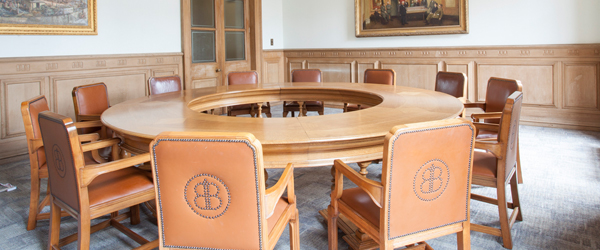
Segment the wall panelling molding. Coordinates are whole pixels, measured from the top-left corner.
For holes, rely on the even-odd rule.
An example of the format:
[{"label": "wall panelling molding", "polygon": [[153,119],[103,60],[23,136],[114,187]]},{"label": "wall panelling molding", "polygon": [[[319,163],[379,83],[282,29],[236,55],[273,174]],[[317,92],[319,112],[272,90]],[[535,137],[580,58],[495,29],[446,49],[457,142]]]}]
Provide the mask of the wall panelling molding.
[{"label": "wall panelling molding", "polygon": [[[521,119],[523,124],[591,130],[600,130],[600,44],[587,44],[583,45],[494,46],[476,47],[433,47],[411,48],[359,49],[316,49],[284,50],[283,58],[286,82],[292,70],[302,68],[318,68],[322,70],[324,82],[362,82],[365,68],[393,68],[397,73],[397,85],[429,89],[434,89],[436,71],[453,71],[465,73],[468,77],[468,100],[473,101],[483,101],[485,97],[487,81],[492,76],[522,80],[524,96],[524,105]],[[267,74],[275,74],[272,67]]]},{"label": "wall panelling molding", "polygon": [[74,113],[71,92],[74,86],[103,82],[107,85],[111,106],[126,100],[143,96],[148,94],[147,80],[152,76],[183,74],[182,53],[161,53],[159,54],[103,55],[87,56],[73,56],[18,58],[0,58],[0,159],[26,153],[26,144],[23,124],[20,111],[20,102],[42,94],[48,98],[50,110],[74,118]]}]

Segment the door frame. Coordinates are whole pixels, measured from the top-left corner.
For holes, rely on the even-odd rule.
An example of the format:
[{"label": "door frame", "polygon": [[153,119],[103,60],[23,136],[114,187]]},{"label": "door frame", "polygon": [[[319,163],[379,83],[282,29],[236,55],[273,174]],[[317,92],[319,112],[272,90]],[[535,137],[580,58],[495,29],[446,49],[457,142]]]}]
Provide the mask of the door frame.
[{"label": "door frame", "polygon": [[[259,82],[262,82],[262,70],[261,72],[263,50],[262,45],[262,0],[246,0],[248,5],[249,14],[250,58],[251,56],[250,65],[251,69],[257,72],[259,76]],[[183,55],[183,73],[184,89],[192,89],[192,77],[190,68],[192,64],[191,37],[191,17],[190,6],[191,0],[181,0],[180,4],[181,14],[181,42]]]}]

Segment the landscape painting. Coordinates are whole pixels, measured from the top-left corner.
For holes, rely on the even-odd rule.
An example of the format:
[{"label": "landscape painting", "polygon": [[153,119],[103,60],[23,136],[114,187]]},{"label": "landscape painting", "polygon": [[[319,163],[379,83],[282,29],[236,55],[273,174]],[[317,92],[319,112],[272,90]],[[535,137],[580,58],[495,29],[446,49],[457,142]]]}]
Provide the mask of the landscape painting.
[{"label": "landscape painting", "polygon": [[419,35],[452,34],[468,33],[468,0],[355,0],[356,37],[384,36]]},{"label": "landscape painting", "polygon": [[0,34],[37,34],[62,35],[66,34],[77,35],[97,35],[96,12],[96,0],[0,0]]}]

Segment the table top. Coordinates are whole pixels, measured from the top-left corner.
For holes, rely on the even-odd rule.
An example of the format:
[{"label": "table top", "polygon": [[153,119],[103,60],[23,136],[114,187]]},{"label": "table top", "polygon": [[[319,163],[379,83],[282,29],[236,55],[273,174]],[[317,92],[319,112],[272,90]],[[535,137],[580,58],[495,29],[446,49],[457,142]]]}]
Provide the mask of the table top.
[{"label": "table top", "polygon": [[[262,144],[266,168],[280,168],[292,161],[296,167],[306,167],[332,165],[334,159],[341,159],[347,162],[357,162],[382,158],[383,138],[393,126],[410,123],[430,121],[457,117],[464,107],[459,100],[447,94],[428,90],[406,87],[375,84],[343,83],[299,83],[295,82],[264,85],[238,85],[203,88],[143,97],[114,105],[102,114],[102,122],[123,138],[125,148],[135,152],[147,152],[150,141],[158,134],[165,131],[243,132],[251,132]],[[272,118],[233,117],[205,114],[200,111],[237,104],[280,101],[318,101],[344,103],[357,103],[373,107],[352,112],[319,116]]]}]

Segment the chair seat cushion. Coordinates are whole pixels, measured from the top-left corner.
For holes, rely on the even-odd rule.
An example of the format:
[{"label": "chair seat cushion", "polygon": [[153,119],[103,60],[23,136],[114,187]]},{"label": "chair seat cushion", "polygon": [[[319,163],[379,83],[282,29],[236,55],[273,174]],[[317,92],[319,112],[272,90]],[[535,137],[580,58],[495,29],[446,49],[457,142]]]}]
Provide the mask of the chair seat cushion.
[{"label": "chair seat cushion", "polygon": [[277,202],[273,214],[268,218],[267,219],[268,230],[269,234],[275,226],[278,220],[281,216],[285,210],[286,207],[289,206],[288,200],[284,198],[280,198]]},{"label": "chair seat cushion", "polygon": [[380,217],[380,208],[375,204],[371,198],[365,191],[360,188],[351,188],[344,190],[340,199],[355,211],[367,220],[378,228],[380,223],[379,219]]},{"label": "chair seat cushion", "polygon": [[[358,104],[348,104],[347,106],[347,110],[350,111],[354,111],[359,110],[359,108]],[[360,109],[363,109],[370,108],[370,106],[366,105],[362,105],[361,104]]]},{"label": "chair seat cushion", "polygon": [[252,108],[252,104],[244,104],[240,105],[235,105],[230,107],[232,111],[233,110],[250,110]]},{"label": "chair seat cushion", "polygon": [[94,206],[116,200],[124,198],[130,195],[149,190],[154,189],[152,176],[150,172],[145,171],[132,167],[127,168],[101,175],[95,178],[88,187],[90,206]]},{"label": "chair seat cushion", "polygon": [[478,134],[477,135],[476,139],[493,139],[497,138],[498,134],[497,132],[488,130],[479,130]]},{"label": "chair seat cushion", "polygon": [[492,153],[477,151],[474,152],[473,171],[473,176],[483,176],[487,177],[496,178],[497,176],[497,159]]}]

